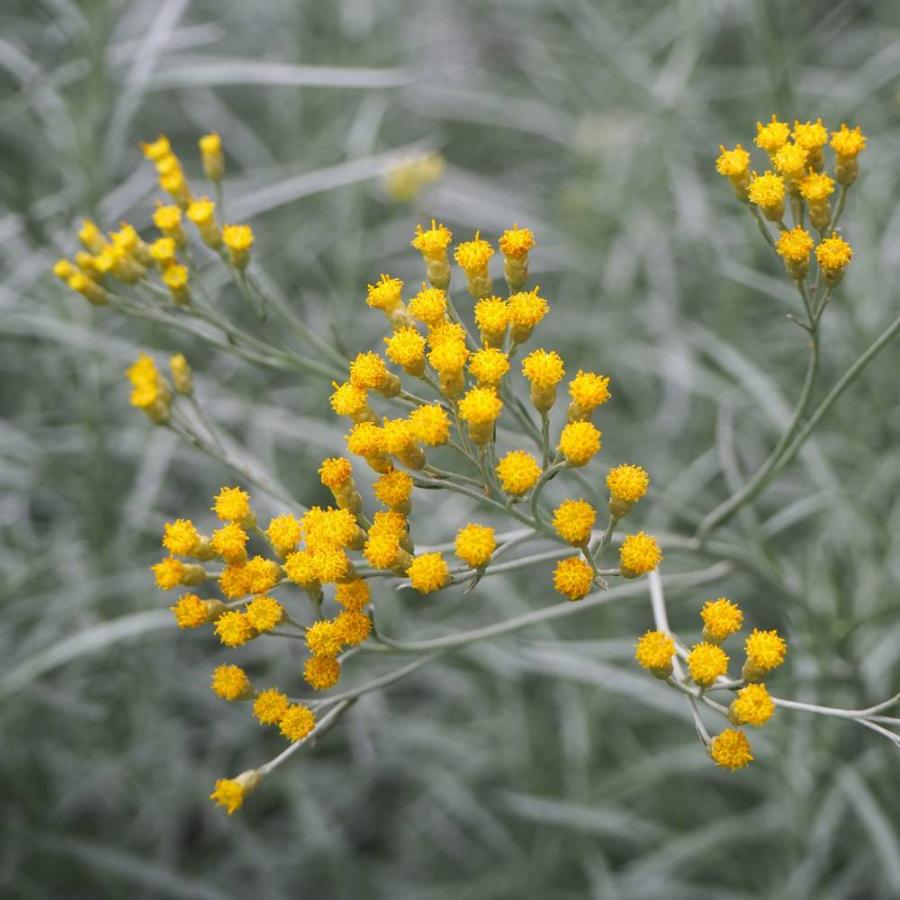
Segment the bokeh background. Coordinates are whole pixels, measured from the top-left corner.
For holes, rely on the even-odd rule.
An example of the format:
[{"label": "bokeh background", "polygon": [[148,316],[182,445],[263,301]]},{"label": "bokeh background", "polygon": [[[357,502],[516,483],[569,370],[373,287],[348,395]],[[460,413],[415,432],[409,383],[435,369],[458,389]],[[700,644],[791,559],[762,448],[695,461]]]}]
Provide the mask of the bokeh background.
[{"label": "bokeh background", "polygon": [[[257,231],[257,268],[312,328],[348,353],[381,345],[382,320],[363,311],[364,286],[382,271],[420,280],[420,262],[408,246],[414,225],[436,215],[464,239],[479,227],[490,239],[515,221],[538,233],[531,271],[554,306],[540,340],[563,351],[569,368],[596,368],[613,376],[614,401],[603,409],[604,463],[588,471],[599,487],[605,465],[630,460],[648,467],[656,487],[634,524],[679,535],[759,464],[785,421],[802,378],[803,335],[785,320],[797,299],[713,164],[720,143],[752,142],[755,121],[771,115],[861,124],[871,140],[843,222],[858,255],[826,318],[824,384],[834,380],[898,312],[900,7],[889,0],[749,0],[442,2],[435,0],[4,0],[0,8],[0,557],[3,571],[0,640],[0,894],[17,898],[503,898],[867,900],[900,896],[900,781],[896,748],[855,724],[782,711],[754,742],[757,762],[735,775],[716,769],[703,754],[682,699],[636,670],[631,660],[634,636],[652,625],[648,599],[641,597],[456,653],[359,702],[339,727],[283,768],[231,819],[205,799],[215,779],[270,759],[283,742],[210,694],[209,673],[225,656],[212,636],[175,632],[147,568],[158,558],[161,523],[182,514],[203,520],[213,492],[236,477],[129,408],[122,368],[140,351],[188,354],[209,415],[307,504],[326,500],[313,472],[323,456],[341,451],[342,426],[329,414],[325,380],[255,368],[181,335],[87,306],[48,274],[55,257],[72,249],[79,215],[147,226],[154,181],[137,143],[164,130],[195,174],[197,135],[219,129],[229,157],[228,201]],[[728,527],[750,558],[710,585],[668,595],[672,624],[690,640],[703,599],[725,593],[744,604],[750,622],[788,633],[791,658],[772,684],[780,695],[838,706],[863,707],[895,693],[900,683],[900,409],[896,387],[900,347],[890,346],[826,418],[814,440],[750,513]],[[395,636],[437,635],[554,603],[548,569],[487,581],[473,595],[414,598],[382,588],[377,601]],[[259,640],[239,659],[259,680],[296,684],[297,652]],[[385,186],[388,172],[420,153],[440,154],[442,176],[404,200]],[[465,498],[452,497],[414,526],[428,540],[444,539],[469,516]],[[700,570],[717,560],[671,550],[665,571]],[[358,657],[347,684],[379,671],[380,660]]]}]

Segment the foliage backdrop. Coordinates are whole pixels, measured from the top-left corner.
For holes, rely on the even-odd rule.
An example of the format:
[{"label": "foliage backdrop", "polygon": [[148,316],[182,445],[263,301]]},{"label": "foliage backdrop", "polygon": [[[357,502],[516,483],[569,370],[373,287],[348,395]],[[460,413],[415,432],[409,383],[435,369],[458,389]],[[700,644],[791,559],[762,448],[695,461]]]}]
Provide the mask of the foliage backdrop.
[{"label": "foliage backdrop", "polygon": [[[150,575],[163,520],[200,513],[229,474],[129,409],[122,368],[142,348],[188,354],[210,413],[308,503],[326,500],[311,472],[343,444],[321,380],[261,371],[190,341],[81,304],[48,275],[81,214],[145,224],[153,177],[137,146],[163,130],[187,157],[201,132],[219,129],[228,151],[232,208],[253,222],[262,270],[313,328],[353,353],[381,343],[380,321],[360,314],[365,284],[385,270],[414,283],[420,267],[408,244],[414,224],[436,215],[463,238],[479,227],[491,238],[514,221],[531,226],[540,240],[531,271],[555,307],[544,336],[568,363],[611,373],[615,400],[603,412],[604,462],[639,461],[657,486],[640,520],[657,531],[690,531],[691,510],[708,510],[763,459],[800,388],[802,336],[784,319],[795,299],[713,165],[719,143],[750,142],[755,121],[770,115],[862,124],[871,141],[844,222],[858,255],[825,323],[825,376],[833,381],[896,313],[898,300],[900,7],[887,0],[676,0],[666,4],[595,0],[491,2],[156,0],[5,0],[0,11],[0,321],[2,629],[0,635],[1,892],[10,897],[324,897],[507,898],[884,898],[900,896],[900,823],[896,750],[853,724],[782,712],[756,743],[757,763],[734,776],[713,767],[697,742],[684,703],[631,664],[633,638],[652,623],[643,597],[451,655],[386,693],[364,697],[340,727],[271,778],[240,815],[227,819],[205,799],[215,778],[270,758],[281,743],[208,691],[209,672],[220,657],[214,639],[174,633],[162,609]],[[736,530],[777,577],[737,568],[710,589],[741,601],[752,621],[787,632],[793,653],[774,685],[781,694],[838,706],[868,706],[900,685],[900,409],[895,388],[900,349],[891,346],[828,416],[814,440]],[[490,621],[553,602],[541,575],[493,580],[464,600],[379,596],[394,634],[419,635]],[[445,156],[445,176],[409,204],[391,201],[379,180],[406,153],[428,149]],[[296,676],[297,660],[265,646],[246,650],[247,667],[284,681]],[[690,634],[705,594],[691,589],[669,597],[673,626]],[[418,533],[445,540],[466,507],[447,501],[437,522],[420,516]],[[670,553],[668,571],[697,567],[698,560]]]}]

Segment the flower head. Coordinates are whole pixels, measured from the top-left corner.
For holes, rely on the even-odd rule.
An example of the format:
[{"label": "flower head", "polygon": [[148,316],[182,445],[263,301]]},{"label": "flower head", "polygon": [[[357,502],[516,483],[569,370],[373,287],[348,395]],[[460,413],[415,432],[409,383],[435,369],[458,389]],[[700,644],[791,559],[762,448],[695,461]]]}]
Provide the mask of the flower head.
[{"label": "flower head", "polygon": [[241,667],[234,665],[220,665],[214,670],[211,683],[211,687],[214,693],[221,698],[228,701],[234,701],[249,697],[251,692],[251,683],[246,673]]},{"label": "flower head", "polygon": [[785,641],[776,630],[763,631],[755,628],[746,639],[745,644],[748,665],[758,672],[766,673],[776,668],[782,664],[786,655],[787,645]]},{"label": "flower head", "polygon": [[749,173],[750,154],[738,143],[733,150],[727,150],[724,146],[720,146],[720,154],[716,161],[716,170],[720,175],[734,179],[738,177],[745,176]]},{"label": "flower head", "polygon": [[656,673],[668,676],[672,670],[672,658],[675,652],[675,645],[673,639],[666,633],[659,631],[647,631],[636,643],[635,658],[642,667]]},{"label": "flower head", "polygon": [[729,708],[730,718],[737,724],[759,727],[765,724],[774,713],[775,705],[764,684],[749,684],[737,691],[737,696]]},{"label": "flower head", "polygon": [[273,548],[278,555],[283,557],[288,555],[291,551],[295,549],[301,538],[302,534],[301,524],[293,515],[283,514],[271,519],[266,530],[266,535]]},{"label": "flower head", "polygon": [[549,305],[546,300],[539,295],[539,287],[535,287],[532,291],[516,293],[510,296],[507,302],[509,317],[513,340],[518,343],[522,343],[529,338],[534,328],[542,320],[549,310]]},{"label": "flower head", "polygon": [[285,694],[276,689],[266,689],[257,694],[253,707],[253,714],[261,724],[277,724],[289,707],[289,699]]},{"label": "flower head", "polygon": [[784,179],[780,176],[768,171],[761,175],[756,175],[751,181],[749,188],[748,195],[751,202],[759,206],[765,215],[772,219],[780,219],[783,213],[786,188]]},{"label": "flower head", "polygon": [[244,799],[257,787],[263,776],[256,770],[249,770],[242,773],[235,779],[220,779],[216,781],[214,790],[209,798],[225,808],[230,816],[243,805]]},{"label": "flower head", "polygon": [[474,311],[475,321],[484,342],[487,346],[500,347],[510,320],[510,309],[508,303],[500,297],[490,296],[481,299],[476,303]]},{"label": "flower head", "polygon": [[382,428],[370,422],[362,422],[353,427],[347,437],[347,447],[349,452],[366,458],[380,456],[386,453],[386,438]]},{"label": "flower head", "polygon": [[563,379],[565,372],[563,360],[556,351],[548,351],[541,349],[536,349],[524,358],[522,365],[522,375],[535,386],[541,388],[553,388]]},{"label": "flower head", "polygon": [[852,246],[837,234],[832,234],[832,236],[821,241],[815,250],[816,258],[820,267],[828,279],[835,280],[841,275],[852,259],[853,251]]},{"label": "flower head", "polygon": [[586,545],[590,541],[591,532],[596,520],[596,510],[586,501],[579,499],[565,501],[557,507],[554,513],[552,524],[557,534],[565,541],[576,546]]},{"label": "flower head", "polygon": [[496,547],[495,528],[474,523],[470,523],[458,530],[455,540],[454,548],[456,556],[473,568],[482,568],[487,564]]},{"label": "flower head", "polygon": [[267,596],[260,596],[253,599],[246,607],[246,616],[251,626],[260,633],[270,631],[282,622],[285,617],[284,607],[274,598]]},{"label": "flower head", "polygon": [[461,373],[465,366],[469,356],[469,351],[464,342],[460,340],[449,339],[451,340],[442,340],[429,352],[428,360],[431,365],[439,374],[448,376]]},{"label": "flower head", "polygon": [[336,658],[323,656],[309,656],[304,664],[303,678],[315,690],[325,690],[336,684],[340,678],[341,666]]},{"label": "flower head", "polygon": [[306,636],[306,643],[309,650],[313,655],[336,657],[341,651],[343,643],[333,621],[329,620],[318,620],[307,629]]},{"label": "flower head", "polygon": [[383,475],[374,483],[373,488],[376,498],[383,504],[392,509],[408,510],[409,503],[413,488],[413,481],[410,475],[400,470],[393,469]]},{"label": "flower head", "polygon": [[594,409],[608,401],[611,395],[609,391],[609,377],[590,372],[580,370],[569,384],[568,390],[571,401],[573,418],[587,417]]},{"label": "flower head", "polygon": [[468,277],[484,276],[487,272],[488,263],[494,251],[490,243],[480,238],[480,233],[476,232],[475,238],[471,241],[458,244],[455,250],[454,258],[457,263],[466,273]]},{"label": "flower head", "polygon": [[838,157],[851,160],[856,158],[866,147],[866,137],[861,133],[861,128],[857,126],[851,130],[843,122],[839,130],[832,133],[830,145]]},{"label": "flower head", "polygon": [[795,182],[803,176],[806,170],[809,154],[807,150],[795,143],[786,143],[773,155],[773,162],[777,171],[792,183]]},{"label": "flower head", "polygon": [[319,557],[308,550],[298,550],[287,555],[284,564],[284,571],[288,578],[293,582],[304,588],[314,588],[318,586],[320,575]]},{"label": "flower head", "polygon": [[201,540],[199,533],[191,520],[187,519],[178,519],[174,522],[165,523],[162,544],[170,553],[185,556],[193,556],[200,546]]},{"label": "flower head", "polygon": [[796,144],[808,151],[814,151],[822,148],[828,142],[828,132],[823,123],[821,117],[814,122],[810,122],[802,123],[796,120],[794,121],[793,137]]},{"label": "flower head", "polygon": [[645,494],[649,486],[650,480],[648,473],[640,466],[628,464],[623,464],[608,471],[606,479],[606,483],[611,499],[622,505],[630,506],[642,498]]},{"label": "flower head", "polygon": [[250,505],[250,497],[248,493],[237,487],[223,487],[214,499],[213,510],[220,519],[227,522],[248,523],[252,522],[254,518]]},{"label": "flower head", "polygon": [[254,243],[254,236],[251,226],[244,224],[228,224],[222,230],[222,242],[228,250],[232,264],[239,269],[245,268],[249,262],[250,252]]},{"label": "flower head", "polygon": [[801,195],[808,203],[814,204],[826,202],[834,191],[835,181],[824,172],[814,172],[810,171],[800,182],[799,187]]},{"label": "flower head", "polygon": [[446,443],[449,438],[450,428],[450,421],[447,413],[443,407],[437,404],[432,404],[418,407],[410,413],[409,420],[412,425],[416,438],[424,444],[431,446],[438,446]]},{"label": "flower head", "polygon": [[241,564],[247,559],[246,545],[249,539],[246,531],[237,522],[232,522],[213,532],[210,542],[211,549],[228,564]]},{"label": "flower head", "polygon": [[781,232],[775,246],[777,253],[787,262],[797,264],[806,263],[814,245],[813,237],[801,226],[796,227]]},{"label": "flower head", "polygon": [[214,620],[224,611],[224,604],[217,600],[203,600],[195,594],[185,594],[170,608],[179,628],[195,628]]},{"label": "flower head", "polygon": [[313,731],[316,722],[315,715],[311,709],[302,704],[291,704],[285,712],[279,721],[279,730],[286,739],[293,742],[303,739]]},{"label": "flower head", "polygon": [[337,415],[344,415],[355,418],[368,410],[367,393],[365,389],[350,382],[346,382],[340,385],[334,384],[334,391],[331,396],[330,403],[333,410]]},{"label": "flower head", "polygon": [[351,581],[337,584],[335,592],[335,601],[348,611],[360,611],[368,604],[371,598],[371,592],[368,582],[360,577]]},{"label": "flower head", "polygon": [[724,597],[706,601],[701,611],[701,617],[704,624],[704,639],[716,643],[723,641],[730,635],[740,630],[743,620],[743,614],[740,608],[734,603]]},{"label": "flower head", "polygon": [[364,642],[372,632],[372,621],[368,614],[360,611],[343,610],[334,621],[334,628],[342,643],[348,646],[356,646]]},{"label": "flower head", "polygon": [[248,618],[243,612],[235,611],[226,611],[216,620],[215,631],[224,646],[235,647],[240,646],[255,637],[255,632]]},{"label": "flower head", "polygon": [[383,387],[389,375],[383,358],[374,352],[365,352],[357,355],[350,365],[350,383],[358,388],[379,390]]},{"label": "flower head", "polygon": [[417,250],[427,259],[440,260],[446,256],[447,249],[452,241],[452,232],[442,224],[437,224],[432,219],[430,228],[426,230],[421,225],[417,225],[416,234],[411,243],[412,247]]},{"label": "flower head", "polygon": [[715,644],[704,642],[698,644],[693,647],[688,657],[687,663],[690,674],[694,681],[702,687],[710,687],[718,678],[727,674],[729,658],[722,648]]},{"label": "flower head", "polygon": [[757,130],[755,141],[756,146],[772,155],[776,152],[788,141],[790,134],[790,126],[785,122],[781,122],[773,115],[770,122],[764,125],[758,121],[756,126]]},{"label": "flower head", "polygon": [[626,536],[620,548],[620,567],[624,577],[633,577],[650,572],[656,568],[662,560],[662,554],[656,539],[642,531],[636,534]]},{"label": "flower head", "polygon": [[572,557],[558,561],[554,571],[554,589],[572,601],[580,600],[589,593],[594,581],[594,571],[588,563],[580,557]]},{"label": "flower head", "polygon": [[524,259],[535,244],[535,238],[533,232],[527,228],[520,228],[515,224],[513,228],[505,230],[499,239],[498,244],[503,255],[517,260]]},{"label": "flower head", "polygon": [[378,282],[368,285],[367,294],[367,304],[371,307],[380,310],[389,315],[399,308],[402,303],[402,295],[403,281],[382,273]]},{"label": "flower head", "polygon": [[743,768],[753,760],[750,744],[743,732],[733,729],[727,729],[711,739],[709,750],[710,756],[717,765],[732,770]]},{"label": "flower head", "polygon": [[412,316],[430,327],[434,327],[445,321],[447,308],[446,293],[442,290],[427,286],[423,284],[422,289],[409,301],[408,310]]},{"label": "flower head", "polygon": [[424,370],[425,354],[425,339],[414,327],[405,327],[397,330],[390,336],[383,339],[386,345],[386,355],[392,362],[403,367],[409,374],[418,375]]},{"label": "flower head", "polygon": [[244,593],[251,594],[263,594],[272,589],[280,581],[282,574],[281,566],[277,562],[258,555],[246,562],[242,569],[245,589]]},{"label": "flower head", "polygon": [[563,429],[560,436],[558,449],[564,456],[569,465],[577,467],[586,465],[601,448],[601,433],[590,421],[575,421],[567,424]]},{"label": "flower head", "polygon": [[498,348],[490,347],[476,351],[469,359],[469,371],[481,386],[496,386],[509,371],[510,365],[508,355]]},{"label": "flower head", "polygon": [[541,468],[536,458],[524,450],[515,450],[507,453],[499,462],[496,468],[496,473],[505,492],[512,496],[523,496],[535,485],[541,474]]},{"label": "flower head", "polygon": [[488,387],[476,387],[469,390],[461,400],[459,404],[459,414],[462,419],[471,425],[492,425],[500,415],[503,405],[495,390]]},{"label": "flower head", "polygon": [[429,593],[437,591],[445,587],[450,579],[449,568],[441,553],[436,553],[423,554],[414,558],[407,571],[407,576],[410,580],[411,586],[422,593]]}]

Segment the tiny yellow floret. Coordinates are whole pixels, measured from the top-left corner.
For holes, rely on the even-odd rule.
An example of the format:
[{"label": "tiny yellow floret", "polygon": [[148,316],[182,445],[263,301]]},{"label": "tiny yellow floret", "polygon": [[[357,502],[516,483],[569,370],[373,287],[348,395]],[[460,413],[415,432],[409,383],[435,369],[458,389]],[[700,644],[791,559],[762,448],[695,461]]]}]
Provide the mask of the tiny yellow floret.
[{"label": "tiny yellow floret", "polygon": [[563,454],[569,466],[578,467],[586,465],[601,448],[601,432],[591,422],[579,420],[567,424],[562,430],[557,449]]},{"label": "tiny yellow floret", "polygon": [[853,250],[850,244],[837,234],[834,234],[820,242],[815,251],[816,258],[820,267],[829,281],[833,283],[837,282],[852,259],[853,255]]},{"label": "tiny yellow floret", "polygon": [[663,556],[656,539],[642,531],[636,534],[626,536],[620,548],[620,564],[621,574],[627,578],[632,578],[649,572],[655,569],[662,560]]},{"label": "tiny yellow floret", "polygon": [[285,557],[297,547],[302,535],[302,528],[300,522],[292,514],[282,514],[271,519],[266,530],[266,535],[276,553],[280,556]]},{"label": "tiny yellow floret", "polygon": [[250,253],[254,243],[254,236],[251,226],[244,224],[228,224],[222,230],[222,241],[228,250],[232,265],[239,269],[245,269],[249,262]]},{"label": "tiny yellow floret", "polygon": [[754,759],[749,742],[743,732],[733,729],[727,729],[711,739],[709,751],[710,755],[714,762],[721,767],[736,770],[744,767]]},{"label": "tiny yellow floret", "polygon": [[327,656],[336,657],[341,651],[343,644],[341,638],[336,629],[333,620],[318,620],[307,629],[306,636],[306,643],[310,653],[316,656]]},{"label": "tiny yellow floret", "polygon": [[235,701],[249,698],[252,694],[251,683],[245,671],[237,665],[220,665],[214,671],[212,676],[211,687],[214,693],[221,698],[228,701]]},{"label": "tiny yellow floret", "polygon": [[693,647],[687,659],[687,663],[690,674],[695,683],[704,688],[710,687],[718,678],[727,675],[729,658],[723,649],[716,644],[702,642]]},{"label": "tiny yellow floret", "polygon": [[438,591],[445,587],[450,579],[450,573],[449,568],[441,553],[434,552],[420,555],[414,558],[407,571],[407,576],[410,580],[411,586],[422,593],[429,593]]},{"label": "tiny yellow floret", "polygon": [[242,806],[245,798],[255,789],[262,779],[262,775],[256,770],[247,770],[234,779],[220,779],[216,781],[214,790],[209,798],[225,808],[230,816]]},{"label": "tiny yellow floret", "polygon": [[188,519],[178,519],[174,522],[164,524],[164,534],[161,545],[172,554],[192,557],[200,545],[201,538],[192,521]]},{"label": "tiny yellow floret", "polygon": [[307,737],[313,730],[316,722],[315,715],[311,709],[302,704],[291,704],[280,719],[278,724],[282,735],[292,743]]},{"label": "tiny yellow floret", "polygon": [[722,597],[715,600],[707,600],[701,611],[701,617],[704,624],[703,639],[709,642],[720,643],[732,634],[740,630],[743,622],[743,614],[739,606],[726,598]]},{"label": "tiny yellow floret", "polygon": [[778,121],[774,113],[770,122],[764,125],[760,122],[756,123],[757,133],[755,141],[756,146],[772,155],[776,152],[788,141],[790,134],[790,126],[785,122]]},{"label": "tiny yellow floret", "polygon": [[561,539],[575,546],[586,546],[590,540],[591,532],[596,520],[596,511],[592,505],[584,500],[578,499],[565,501],[556,508],[552,522],[554,529]]},{"label": "tiny yellow floret", "polygon": [[247,492],[237,487],[223,487],[215,497],[212,509],[220,520],[228,522],[236,522],[242,524],[251,524],[255,518],[250,506],[250,497]]},{"label": "tiny yellow floret", "polygon": [[665,678],[673,672],[672,659],[675,652],[675,645],[673,639],[666,633],[659,631],[648,631],[637,642],[635,652],[635,658],[640,665],[658,677]]},{"label": "tiny yellow floret", "polygon": [[537,482],[541,474],[541,467],[535,457],[523,450],[515,450],[507,453],[499,462],[496,468],[496,473],[505,492],[512,496],[521,496],[527,493]]},{"label": "tiny yellow floret", "polygon": [[367,288],[367,303],[369,307],[380,310],[389,316],[402,305],[402,293],[403,283],[400,279],[381,273],[379,280],[374,284],[369,284]]},{"label": "tiny yellow floret", "polygon": [[429,446],[439,446],[445,444],[449,438],[450,432],[450,420],[448,414],[442,406],[435,404],[417,407],[409,416],[409,420],[413,427],[416,437],[423,443]]},{"label": "tiny yellow floret", "polygon": [[496,547],[495,528],[474,523],[469,523],[460,529],[457,533],[454,546],[455,554],[472,568],[482,568],[487,565]]},{"label": "tiny yellow floret", "polygon": [[216,620],[215,631],[224,646],[234,647],[241,646],[256,636],[253,628],[247,616],[242,612],[232,610],[224,613]]},{"label": "tiny yellow floret", "polygon": [[590,565],[582,557],[572,557],[558,561],[554,571],[554,589],[572,601],[576,601],[581,599],[589,593],[593,585],[595,574]]},{"label": "tiny yellow floret", "polygon": [[260,596],[253,599],[246,607],[246,616],[251,626],[258,632],[266,632],[271,630],[281,623],[285,617],[284,607],[275,599],[268,596]]},{"label": "tiny yellow floret", "polygon": [[340,680],[341,666],[337,658],[322,656],[309,656],[305,662],[303,672],[304,680],[315,690],[325,690],[333,686]]},{"label": "tiny yellow floret", "polygon": [[510,368],[509,356],[497,347],[487,347],[472,354],[469,361],[469,371],[481,387],[494,387],[499,384]]},{"label": "tiny yellow floret", "polygon": [[[754,674],[765,674],[781,665],[786,655],[787,645],[785,641],[776,630],[763,631],[755,628],[745,640],[745,650],[747,657],[747,668],[752,669]],[[756,678],[748,678],[748,680],[759,680]]]},{"label": "tiny yellow floret", "polygon": [[285,694],[275,688],[263,690],[257,695],[253,705],[253,714],[261,724],[270,725],[278,723],[289,707],[289,699]]},{"label": "tiny yellow floret", "polygon": [[732,701],[729,710],[729,717],[735,724],[761,727],[770,719],[775,710],[775,705],[764,684],[749,684],[739,690],[736,699]]}]

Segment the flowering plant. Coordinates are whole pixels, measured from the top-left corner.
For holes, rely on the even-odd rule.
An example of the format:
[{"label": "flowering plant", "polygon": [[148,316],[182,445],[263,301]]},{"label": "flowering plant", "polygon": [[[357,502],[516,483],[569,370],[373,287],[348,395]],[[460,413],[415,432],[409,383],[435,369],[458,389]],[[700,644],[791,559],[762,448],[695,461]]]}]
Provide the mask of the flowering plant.
[{"label": "flowering plant", "polygon": [[[564,387],[566,363],[557,350],[536,346],[550,304],[539,287],[528,287],[533,232],[515,225],[498,238],[506,290],[497,294],[490,266],[496,248],[478,233],[456,246],[452,257],[464,276],[467,307],[451,291],[451,231],[435,221],[416,229],[411,245],[422,257],[426,279],[416,292],[386,273],[367,286],[366,303],[386,319],[385,353],[363,349],[350,360],[308,328],[253,270],[254,231],[246,224],[222,224],[224,159],[220,137],[206,134],[199,142],[203,167],[216,199],[195,196],[167,137],[143,146],[170,201],[152,213],[157,236],[148,244],[131,224],[107,234],[87,220],[78,235],[84,249],[56,263],[54,273],[93,304],[185,330],[250,362],[330,379],[332,413],[347,420],[346,454],[323,459],[318,474],[334,505],[305,507],[256,466],[248,466],[206,414],[184,355],[171,357],[168,376],[145,354],[127,370],[133,406],[233,469],[243,483],[276,498],[282,510],[263,524],[243,486],[224,486],[213,500],[214,526],[184,517],[164,525],[162,543],[168,555],[152,568],[160,590],[187,589],[171,607],[179,628],[209,627],[228,650],[270,636],[304,645],[303,680],[312,693],[256,683],[235,663],[222,663],[212,673],[212,690],[226,702],[246,702],[260,724],[277,726],[290,746],[269,762],[217,782],[212,797],[232,814],[266,775],[340,718],[359,696],[393,683],[454,648],[642,592],[647,577],[655,626],[636,642],[636,663],[686,697],[700,740],[716,764],[734,771],[754,759],[743,726],[762,727],[779,707],[852,719],[900,744],[894,720],[880,714],[900,696],[865,710],[842,710],[773,697],[765,681],[786,660],[787,641],[775,631],[753,628],[745,639],[743,671],[731,679],[725,642],[745,625],[741,607],[724,596],[701,606],[701,639],[690,648],[668,628],[664,584],[701,585],[719,577],[720,568],[661,576],[662,546],[741,560],[741,546],[710,537],[742,507],[752,502],[796,453],[821,416],[899,326],[893,325],[809,414],[818,375],[821,319],[854,253],[837,229],[866,139],[844,125],[829,137],[836,159],[833,179],[824,169],[829,133],[821,122],[788,124],[774,119],[757,127],[756,145],[769,156],[772,169],[758,175],[745,148],[723,149],[716,164],[781,260],[803,307],[792,319],[809,338],[810,362],[793,417],[766,461],[752,478],[703,518],[694,537],[655,537],[639,529],[618,530],[648,493],[650,475],[633,460],[611,466],[603,479],[584,472],[602,449],[598,410],[612,398],[608,375],[579,369]],[[379,629],[377,584],[429,595],[454,587],[473,592],[484,579],[532,565],[563,600],[493,625],[419,641],[397,641]],[[222,267],[260,319],[272,314],[306,344],[309,357],[260,338],[230,319],[203,287],[200,263]],[[415,528],[415,513],[433,508],[434,491],[455,492],[472,502],[472,520],[450,524],[444,544],[422,547]],[[364,653],[411,654],[412,661],[355,687],[333,692],[348,664],[365,669]],[[703,707],[726,718],[729,725],[712,737],[699,712]],[[567,485],[568,498],[548,506],[544,489],[556,478]],[[517,527],[498,532],[497,520],[513,521]],[[717,692],[734,696],[729,705],[714,699]],[[836,181],[841,186],[835,209],[830,204]],[[185,219],[197,233],[189,240]]]}]

